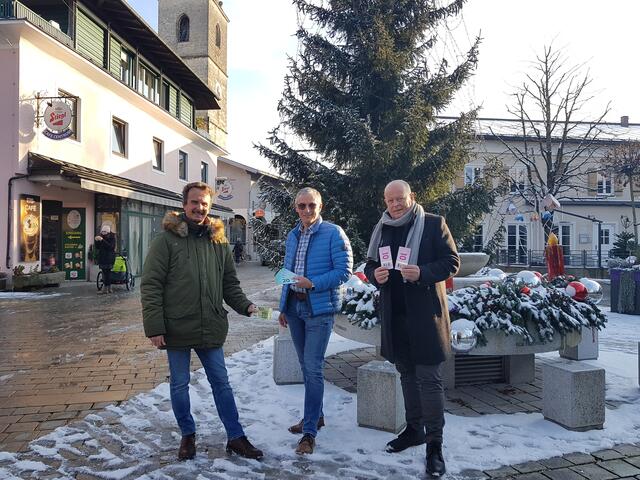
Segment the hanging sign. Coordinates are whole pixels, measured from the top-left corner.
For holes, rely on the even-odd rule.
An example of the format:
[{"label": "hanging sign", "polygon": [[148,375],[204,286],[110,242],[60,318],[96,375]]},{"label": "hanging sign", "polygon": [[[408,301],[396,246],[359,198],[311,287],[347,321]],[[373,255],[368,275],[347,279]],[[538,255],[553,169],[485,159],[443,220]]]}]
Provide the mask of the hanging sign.
[{"label": "hanging sign", "polygon": [[71,108],[66,102],[60,101],[51,101],[45,109],[43,117],[46,128],[43,130],[43,134],[47,137],[54,140],[61,140],[70,137],[74,132],[69,128],[71,124],[73,115]]},{"label": "hanging sign", "polygon": [[21,228],[20,235],[20,262],[35,262],[40,260],[40,197],[31,195],[20,195],[20,224]]}]

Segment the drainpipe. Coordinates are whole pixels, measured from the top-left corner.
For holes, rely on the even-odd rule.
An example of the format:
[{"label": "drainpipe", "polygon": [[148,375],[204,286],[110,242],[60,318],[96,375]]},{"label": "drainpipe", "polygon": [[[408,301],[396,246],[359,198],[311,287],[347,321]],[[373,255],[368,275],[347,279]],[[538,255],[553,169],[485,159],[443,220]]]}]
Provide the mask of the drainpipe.
[{"label": "drainpipe", "polygon": [[12,177],[8,180],[8,210],[7,229],[6,252],[6,268],[9,269],[11,265],[10,244],[11,235],[12,227],[13,211],[12,200],[12,184],[14,180],[27,177],[27,174],[19,174]]}]

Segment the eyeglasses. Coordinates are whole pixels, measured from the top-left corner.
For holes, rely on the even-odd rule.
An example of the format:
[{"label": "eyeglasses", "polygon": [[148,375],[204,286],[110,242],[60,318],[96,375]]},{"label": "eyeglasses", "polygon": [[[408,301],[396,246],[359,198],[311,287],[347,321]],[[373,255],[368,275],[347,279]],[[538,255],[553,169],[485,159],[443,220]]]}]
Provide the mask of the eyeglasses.
[{"label": "eyeglasses", "polygon": [[309,204],[303,203],[299,203],[295,205],[298,210],[306,210],[307,208],[310,210],[314,210],[317,208],[317,204],[315,203],[307,203]]}]

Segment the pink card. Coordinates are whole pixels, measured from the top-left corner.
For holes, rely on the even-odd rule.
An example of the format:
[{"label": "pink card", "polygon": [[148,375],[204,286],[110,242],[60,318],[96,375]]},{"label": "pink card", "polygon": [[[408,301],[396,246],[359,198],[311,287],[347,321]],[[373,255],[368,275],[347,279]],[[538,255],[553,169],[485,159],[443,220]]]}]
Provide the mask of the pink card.
[{"label": "pink card", "polygon": [[411,251],[411,249],[407,247],[399,247],[395,266],[395,269],[400,270],[402,266],[407,266],[408,264],[409,259]]},{"label": "pink card", "polygon": [[392,269],[393,267],[393,263],[390,246],[379,247],[379,254],[380,262],[381,266]]}]

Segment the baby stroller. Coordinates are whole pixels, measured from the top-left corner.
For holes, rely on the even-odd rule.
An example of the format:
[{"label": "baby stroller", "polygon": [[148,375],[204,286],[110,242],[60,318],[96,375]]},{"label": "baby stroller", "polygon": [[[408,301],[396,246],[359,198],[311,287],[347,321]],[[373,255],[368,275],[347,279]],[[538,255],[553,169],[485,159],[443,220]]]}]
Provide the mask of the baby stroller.
[{"label": "baby stroller", "polygon": [[[132,290],[135,286],[135,278],[132,274],[126,255],[117,255],[111,272],[111,285],[125,285],[128,290]],[[96,282],[97,290],[101,291],[104,286],[103,273],[101,270],[97,275]]]}]

